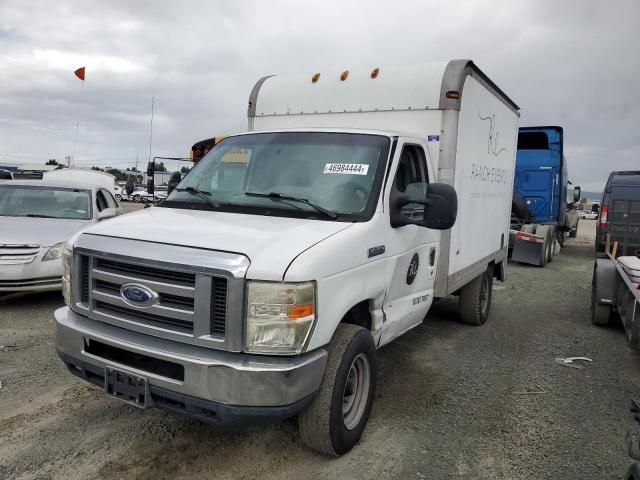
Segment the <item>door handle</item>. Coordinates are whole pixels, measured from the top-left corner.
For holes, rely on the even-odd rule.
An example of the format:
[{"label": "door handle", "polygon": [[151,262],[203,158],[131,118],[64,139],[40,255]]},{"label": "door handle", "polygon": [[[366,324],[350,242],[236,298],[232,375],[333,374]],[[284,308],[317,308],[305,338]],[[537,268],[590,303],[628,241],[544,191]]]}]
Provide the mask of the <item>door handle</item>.
[{"label": "door handle", "polygon": [[431,247],[429,255],[429,264],[432,268],[435,264],[435,257],[436,249],[435,247]]}]

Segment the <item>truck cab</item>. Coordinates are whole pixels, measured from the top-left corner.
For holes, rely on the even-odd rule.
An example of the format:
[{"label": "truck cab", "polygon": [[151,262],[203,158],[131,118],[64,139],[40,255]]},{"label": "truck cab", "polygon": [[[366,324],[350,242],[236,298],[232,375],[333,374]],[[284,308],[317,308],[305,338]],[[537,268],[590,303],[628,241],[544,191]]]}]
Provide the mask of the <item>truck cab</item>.
[{"label": "truck cab", "polygon": [[564,225],[567,202],[567,173],[566,162],[563,156],[563,128],[555,127],[520,127],[518,137],[518,147],[516,159],[516,173],[514,185],[514,192],[524,200],[529,209],[532,223],[538,223],[557,222]]}]

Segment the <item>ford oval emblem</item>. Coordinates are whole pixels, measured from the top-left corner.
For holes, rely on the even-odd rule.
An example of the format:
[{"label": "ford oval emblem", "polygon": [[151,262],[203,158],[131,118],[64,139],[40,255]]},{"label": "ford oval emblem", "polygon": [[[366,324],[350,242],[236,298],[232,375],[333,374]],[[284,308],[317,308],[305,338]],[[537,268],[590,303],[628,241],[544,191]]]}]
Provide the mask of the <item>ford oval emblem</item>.
[{"label": "ford oval emblem", "polygon": [[152,306],[157,302],[159,297],[158,294],[149,288],[143,285],[135,283],[126,283],[121,286],[120,291],[121,297],[128,305],[139,308],[144,308]]}]

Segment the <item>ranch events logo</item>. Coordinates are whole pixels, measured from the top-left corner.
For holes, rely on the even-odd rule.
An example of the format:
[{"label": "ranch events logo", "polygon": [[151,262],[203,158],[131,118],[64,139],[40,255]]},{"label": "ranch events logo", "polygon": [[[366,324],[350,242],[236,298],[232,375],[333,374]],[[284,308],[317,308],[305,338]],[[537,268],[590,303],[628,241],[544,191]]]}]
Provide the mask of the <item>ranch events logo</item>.
[{"label": "ranch events logo", "polygon": [[478,115],[481,121],[489,121],[488,144],[488,154],[493,154],[491,155],[497,156],[501,153],[507,150],[506,147],[499,147],[499,133],[497,129],[496,124],[495,113],[484,117],[478,109]]},{"label": "ranch events logo", "polygon": [[[471,179],[477,181],[506,184],[509,180],[509,171],[506,169],[473,163],[471,164]],[[487,143],[487,153],[496,157],[507,150],[505,146],[499,147],[499,133],[496,124],[495,114],[482,115],[478,109],[478,116],[480,120],[488,122],[489,129]]]},{"label": "ranch events logo", "polygon": [[491,183],[500,183],[505,184],[508,182],[509,178],[508,170],[489,166],[472,163],[471,168],[471,179],[473,180]]}]

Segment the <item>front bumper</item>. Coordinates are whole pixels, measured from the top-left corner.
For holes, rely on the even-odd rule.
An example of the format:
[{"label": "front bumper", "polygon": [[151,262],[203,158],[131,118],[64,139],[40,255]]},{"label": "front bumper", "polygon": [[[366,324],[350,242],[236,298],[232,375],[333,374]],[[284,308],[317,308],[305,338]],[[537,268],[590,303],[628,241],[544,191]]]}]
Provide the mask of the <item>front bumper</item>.
[{"label": "front bumper", "polygon": [[41,262],[42,252],[36,259],[29,263],[17,264],[0,265],[0,292],[35,291],[61,290],[62,284],[61,279],[63,272],[63,268],[61,259],[50,260],[45,262]]},{"label": "front bumper", "polygon": [[[56,327],[56,347],[60,357],[74,374],[98,385],[104,386],[104,371],[107,366],[118,368],[147,378],[151,400],[148,404],[210,422],[221,423],[253,422],[293,416],[305,407],[319,387],[327,360],[327,352],[322,349],[296,357],[273,357],[226,352],[181,343],[134,332],[86,318],[73,312],[66,306],[55,311]],[[96,350],[88,347],[98,344],[103,346],[103,350],[111,352],[108,359],[96,354]],[[179,371],[181,375],[163,374],[153,364],[154,360],[164,365],[165,371]],[[137,358],[145,359],[138,363]]]}]

